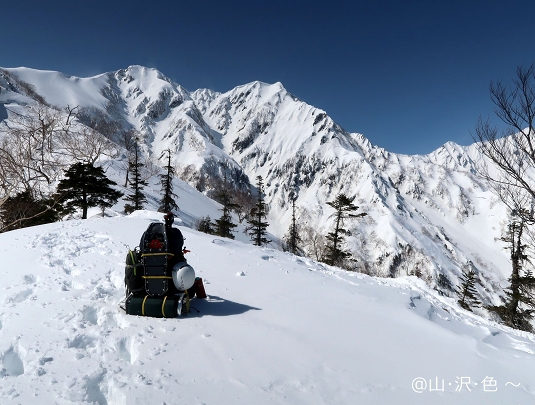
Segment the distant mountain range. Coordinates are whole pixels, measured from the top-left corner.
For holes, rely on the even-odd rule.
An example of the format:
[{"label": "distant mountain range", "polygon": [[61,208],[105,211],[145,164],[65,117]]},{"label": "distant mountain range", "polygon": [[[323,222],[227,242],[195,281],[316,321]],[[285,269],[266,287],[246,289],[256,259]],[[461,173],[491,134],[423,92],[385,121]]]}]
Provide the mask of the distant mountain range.
[{"label": "distant mountain range", "polygon": [[[463,147],[450,142],[428,155],[403,155],[392,153],[371,144],[362,134],[346,132],[322,110],[307,104],[287,91],[281,83],[270,84],[255,82],[240,86],[222,94],[203,88],[190,92],[152,68],[131,66],[125,69],[88,78],[70,77],[57,72],[20,68],[0,69],[0,104],[24,104],[39,101],[58,107],[79,106],[92,113],[120,123],[120,127],[137,129],[142,135],[144,152],[159,160],[169,148],[173,153],[172,161],[184,181],[204,192],[206,179],[227,177],[236,188],[247,188],[259,174],[265,179],[267,199],[270,209],[270,231],[281,238],[287,230],[291,219],[290,202],[295,196],[300,223],[323,233],[327,232],[331,224],[329,217],[333,211],[326,203],[340,193],[356,197],[355,203],[369,215],[350,224],[352,236],[347,240],[357,259],[360,271],[385,277],[403,275],[419,268],[429,284],[450,296],[463,267],[475,268],[482,284],[480,291],[489,300],[497,300],[494,292],[501,291],[499,284],[510,272],[507,256],[502,243],[497,241],[507,220],[507,211],[475,171],[475,162],[481,158],[475,146]],[[397,135],[393,124],[392,136]]]}]

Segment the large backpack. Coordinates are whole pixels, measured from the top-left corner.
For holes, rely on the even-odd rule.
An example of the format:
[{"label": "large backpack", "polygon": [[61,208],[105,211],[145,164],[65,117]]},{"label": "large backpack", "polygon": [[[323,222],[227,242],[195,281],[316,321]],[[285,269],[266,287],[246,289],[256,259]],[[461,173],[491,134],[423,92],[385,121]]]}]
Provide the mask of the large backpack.
[{"label": "large backpack", "polygon": [[[175,259],[170,241],[175,235],[168,235],[164,224],[159,223],[151,223],[141,238],[139,247],[129,251],[127,255],[125,273],[126,296],[122,307],[127,314],[156,317],[173,317],[189,314],[189,297],[187,291],[178,291],[173,281],[172,265],[175,264],[177,258],[183,260],[183,255],[178,255]],[[178,244],[182,245],[182,238]]]},{"label": "large backpack", "polygon": [[172,269],[169,268],[170,260],[173,255],[169,250],[169,243],[167,233],[164,224],[160,223],[151,223],[147,229],[142,235],[139,246],[141,255],[141,261],[144,271],[143,277],[145,282],[144,285],[146,294],[150,296],[160,297],[170,293],[175,293],[175,289],[172,280]]}]

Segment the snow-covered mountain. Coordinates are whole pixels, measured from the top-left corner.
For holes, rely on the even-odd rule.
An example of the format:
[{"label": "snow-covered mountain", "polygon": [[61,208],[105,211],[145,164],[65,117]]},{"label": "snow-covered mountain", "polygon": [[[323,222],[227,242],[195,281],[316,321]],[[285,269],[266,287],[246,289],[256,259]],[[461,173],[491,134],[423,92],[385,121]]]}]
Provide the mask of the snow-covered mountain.
[{"label": "snow-covered mountain", "polygon": [[[126,246],[135,247],[150,221],[163,219],[154,211],[160,199],[157,178],[152,178],[146,190],[149,210],[122,215],[122,200],[102,219],[94,208],[88,220],[70,220],[0,234],[0,256],[5,269],[0,294],[0,381],[0,404],[131,404],[135,403],[264,404],[477,404],[532,403],[535,390],[531,380],[535,342],[533,334],[512,330],[493,322],[485,311],[467,312],[458,307],[452,292],[463,265],[476,269],[481,283],[479,292],[487,302],[495,302],[510,268],[499,238],[508,213],[473,168],[480,158],[476,148],[448,143],[430,155],[418,156],[397,155],[373,145],[361,134],[348,133],[321,111],[290,95],[281,84],[251,83],[221,94],[204,88],[190,93],[155,70],[136,66],[88,78],[68,77],[60,73],[21,68],[0,70],[0,103],[15,111],[34,102],[60,107],[79,106],[86,116],[117,122],[124,129],[137,129],[143,136],[143,151],[158,160],[169,148],[184,180],[174,180],[180,208],[177,221],[185,236],[189,262],[204,280],[209,299],[193,301],[195,310],[186,318],[162,319],[127,316],[117,306],[124,293],[124,261]],[[305,258],[247,244],[242,224],[236,240],[216,238],[191,230],[200,217],[220,215],[219,204],[203,195],[208,179],[226,176],[238,187],[248,187],[257,175],[265,177],[272,233],[280,237],[289,228],[289,198],[296,196],[300,222],[324,233],[330,226],[330,208],[325,204],[340,192],[357,196],[356,203],[369,215],[349,226],[353,235],[349,241],[363,272],[384,277],[403,275],[419,267],[423,277],[379,278],[333,268]],[[106,175],[122,185],[124,162],[105,160]]]},{"label": "snow-covered mountain", "polygon": [[[471,263],[478,268],[497,270],[498,266],[506,264],[499,246],[493,241],[500,234],[500,221],[505,219],[504,208],[498,204],[474,169],[474,161],[480,158],[474,146],[468,148],[449,143],[433,153],[423,156],[396,155],[374,146],[362,135],[347,133],[322,111],[295,98],[279,83],[272,85],[255,82],[221,94],[200,90],[192,93],[206,122],[221,133],[225,149],[243,168],[250,177],[259,174],[264,177],[272,215],[279,219],[273,227],[275,234],[282,235],[287,229],[291,214],[289,204],[294,193],[298,197],[296,205],[302,208],[302,218],[324,232],[331,225],[328,218],[332,211],[325,203],[341,192],[357,197],[358,205],[369,214],[363,222],[354,224],[354,248],[362,263],[373,263],[372,268],[362,270],[385,276],[399,274],[400,270],[393,265],[396,254],[408,249],[413,251],[413,260],[423,260],[433,278],[442,273],[454,278],[461,266]],[[495,221],[488,221],[488,215],[500,218]]]},{"label": "snow-covered mountain", "polygon": [[190,93],[156,70],[139,66],[87,78],[68,77],[60,73],[22,68],[0,70],[0,104],[24,104],[35,100],[61,107],[77,105],[142,133],[146,153],[160,159],[168,148],[173,151],[173,161],[185,181],[203,191],[206,179],[226,175],[239,188],[248,187],[258,174],[264,176],[270,212],[271,232],[280,238],[287,231],[290,219],[289,203],[292,196],[296,197],[301,222],[324,234],[331,224],[328,218],[333,211],[325,204],[341,192],[357,197],[356,202],[368,216],[350,226],[353,235],[348,242],[359,261],[360,270],[372,275],[389,276],[404,275],[416,266],[420,267],[429,284],[451,294],[448,284],[455,285],[463,265],[477,269],[483,287],[480,292],[489,299],[497,299],[493,292],[500,291],[499,283],[509,272],[507,256],[497,239],[508,214],[474,170],[474,163],[479,157],[474,146],[462,147],[450,142],[429,155],[398,155],[372,145],[363,135],[347,132],[333,121],[326,113],[294,97],[280,84],[250,83],[221,94],[204,88]]},{"label": "snow-covered mountain", "polygon": [[[65,221],[0,234],[0,255],[3,267],[0,291],[0,404],[5,405],[83,405],[182,404],[403,405],[531,404],[534,399],[534,335],[513,330],[460,309],[453,298],[441,297],[418,278],[381,279],[337,269],[272,249],[255,247],[241,242],[209,236],[181,226],[191,252],[187,256],[197,275],[203,278],[208,300],[192,299],[195,309],[186,317],[159,319],[126,315],[117,305],[124,295],[124,264],[126,245],[135,246],[150,221],[162,221],[162,214],[151,211],[138,211],[131,215]],[[182,183],[177,187],[186,202],[202,201]]]}]

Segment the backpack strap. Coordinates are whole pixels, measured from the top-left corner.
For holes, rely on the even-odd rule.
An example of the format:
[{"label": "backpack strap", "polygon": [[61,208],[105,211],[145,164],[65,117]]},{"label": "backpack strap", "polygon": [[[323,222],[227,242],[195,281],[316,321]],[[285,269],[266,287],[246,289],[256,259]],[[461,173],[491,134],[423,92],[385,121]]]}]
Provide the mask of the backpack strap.
[{"label": "backpack strap", "polygon": [[145,303],[147,299],[150,296],[146,295],[143,300],[142,305],[142,316],[145,316]]},{"label": "backpack strap", "polygon": [[173,279],[173,277],[171,276],[143,276],[144,279]]},{"label": "backpack strap", "polygon": [[164,318],[166,317],[165,312],[165,305],[167,298],[167,296],[164,296],[162,304],[162,314]]},{"label": "backpack strap", "polygon": [[145,253],[141,255],[141,257],[156,256],[174,256],[174,254],[169,252],[160,252],[156,253]]},{"label": "backpack strap", "polygon": [[134,270],[134,276],[137,276],[137,267],[143,266],[141,262],[136,263],[136,261],[134,257],[133,251],[129,249],[129,254],[131,258],[131,260],[133,264],[131,265],[126,265],[126,267],[135,269]]}]

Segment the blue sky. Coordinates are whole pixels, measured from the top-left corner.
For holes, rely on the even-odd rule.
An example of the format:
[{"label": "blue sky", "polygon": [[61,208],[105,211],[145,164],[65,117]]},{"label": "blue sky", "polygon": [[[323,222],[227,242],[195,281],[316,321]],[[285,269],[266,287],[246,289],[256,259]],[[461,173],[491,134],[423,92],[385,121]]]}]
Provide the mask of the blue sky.
[{"label": "blue sky", "polygon": [[324,110],[347,131],[363,133],[372,143],[398,153],[419,154],[428,153],[450,140],[466,146],[472,142],[470,133],[480,116],[493,118],[493,108],[489,96],[490,80],[510,82],[518,65],[535,63],[534,1],[455,0],[359,1],[186,1],[87,1],[83,3],[62,0],[50,2],[30,1],[2,3],[0,22],[0,66],[57,70],[70,75],[89,76],[138,64],[154,67],[189,90],[205,87],[224,92],[236,86],[256,80],[272,83],[279,81],[292,93],[306,102]]}]

